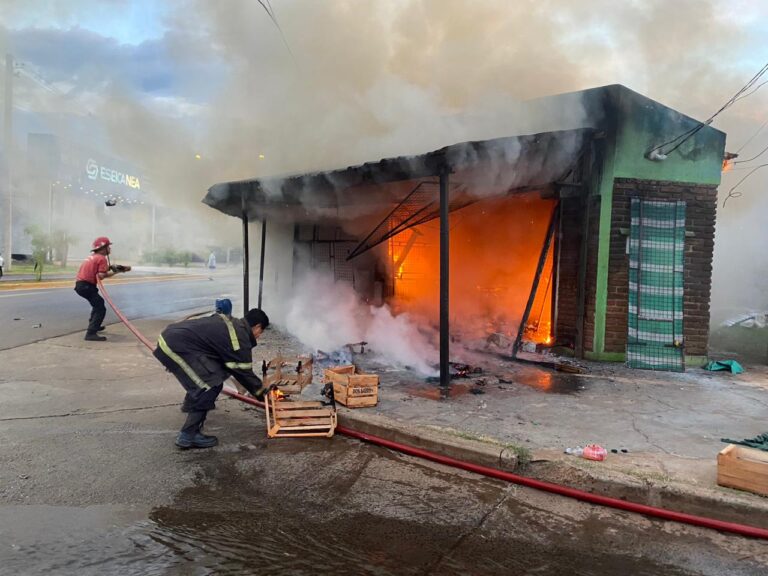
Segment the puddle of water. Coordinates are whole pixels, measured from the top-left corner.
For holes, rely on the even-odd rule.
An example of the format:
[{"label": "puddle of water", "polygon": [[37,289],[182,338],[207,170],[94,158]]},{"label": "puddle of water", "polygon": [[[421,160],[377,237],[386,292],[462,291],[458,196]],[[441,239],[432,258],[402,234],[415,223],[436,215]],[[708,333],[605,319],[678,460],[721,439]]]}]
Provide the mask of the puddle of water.
[{"label": "puddle of water", "polygon": [[[506,387],[524,386],[546,394],[553,394],[568,395],[577,394],[586,388],[584,379],[570,374],[549,371],[541,369],[526,367],[513,373],[508,373],[500,377],[499,386]],[[424,382],[411,382],[404,385],[405,391],[411,396],[433,400],[441,400],[457,398],[470,394],[491,392],[496,385],[478,385],[472,380],[465,382],[452,382],[447,392],[437,384]]]},{"label": "puddle of water", "polygon": [[513,384],[520,384],[548,394],[576,394],[585,389],[584,379],[579,378],[570,374],[555,372],[539,369],[526,369],[515,374],[510,378]]},{"label": "puddle of water", "polygon": [[461,382],[455,382],[450,385],[447,391],[436,384],[426,383],[413,383],[406,386],[407,393],[412,396],[434,400],[443,400],[447,398],[457,398],[469,394],[471,389],[475,388],[474,384]]}]

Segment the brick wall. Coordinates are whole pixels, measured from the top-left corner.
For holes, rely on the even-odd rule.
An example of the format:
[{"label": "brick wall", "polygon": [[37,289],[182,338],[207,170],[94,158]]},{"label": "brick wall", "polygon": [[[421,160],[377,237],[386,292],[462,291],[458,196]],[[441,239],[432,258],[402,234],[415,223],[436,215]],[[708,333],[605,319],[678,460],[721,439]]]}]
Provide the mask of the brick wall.
[{"label": "brick wall", "polygon": [[557,344],[573,347],[576,339],[576,326],[578,307],[577,295],[578,291],[578,275],[582,229],[581,224],[583,213],[582,199],[578,198],[566,198],[561,200],[561,212],[560,261],[558,281],[558,306],[556,332]]},{"label": "brick wall", "polygon": [[[575,346],[577,333],[578,299],[578,277],[581,254],[585,210],[582,197],[561,199],[562,233],[561,238],[557,327],[557,343],[571,347]],[[590,200],[590,224],[585,291],[587,296],[585,305],[584,350],[591,350],[594,332],[595,286],[599,224],[600,199],[597,197]]]},{"label": "brick wall", "polygon": [[626,236],[621,233],[620,228],[630,229],[630,203],[632,197],[670,201],[683,199],[686,203],[686,232],[694,234],[685,238],[684,281],[684,334],[686,355],[706,355],[709,324],[709,314],[717,196],[716,186],[626,179],[616,179],[614,186],[610,246],[605,345],[606,352],[624,352],[627,338],[628,286],[628,256],[626,252]]}]

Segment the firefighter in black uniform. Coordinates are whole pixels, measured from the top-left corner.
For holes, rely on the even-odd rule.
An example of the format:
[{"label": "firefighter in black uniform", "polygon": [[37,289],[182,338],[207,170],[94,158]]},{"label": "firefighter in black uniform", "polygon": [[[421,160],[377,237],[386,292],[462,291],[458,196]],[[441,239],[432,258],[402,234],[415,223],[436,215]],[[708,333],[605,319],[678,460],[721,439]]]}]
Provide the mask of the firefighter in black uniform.
[{"label": "firefighter in black uniform", "polygon": [[181,410],[187,414],[187,418],[176,439],[176,445],[182,448],[208,448],[218,444],[217,437],[202,434],[202,427],[208,411],[214,409],[215,401],[223,387],[223,382],[231,375],[252,395],[262,400],[266,390],[260,378],[254,374],[252,367],[252,350],[258,338],[270,323],[267,316],[261,309],[251,309],[242,320],[223,314],[182,321],[168,326],[159,337],[154,355],[179,381],[187,392]]}]

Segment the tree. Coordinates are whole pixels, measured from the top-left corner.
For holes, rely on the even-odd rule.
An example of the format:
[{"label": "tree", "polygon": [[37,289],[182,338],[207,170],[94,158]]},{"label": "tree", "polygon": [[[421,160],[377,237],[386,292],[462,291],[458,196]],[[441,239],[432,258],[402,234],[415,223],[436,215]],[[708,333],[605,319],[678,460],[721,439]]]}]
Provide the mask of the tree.
[{"label": "tree", "polygon": [[36,276],[36,280],[41,281],[44,267],[51,244],[49,236],[41,231],[37,225],[32,225],[25,228],[25,234],[31,237],[31,242],[33,250],[34,271]]},{"label": "tree", "polygon": [[62,230],[57,230],[52,233],[50,241],[52,250],[52,260],[59,260],[62,268],[66,266],[68,258],[68,250],[71,244],[75,242],[76,238],[66,231]]}]

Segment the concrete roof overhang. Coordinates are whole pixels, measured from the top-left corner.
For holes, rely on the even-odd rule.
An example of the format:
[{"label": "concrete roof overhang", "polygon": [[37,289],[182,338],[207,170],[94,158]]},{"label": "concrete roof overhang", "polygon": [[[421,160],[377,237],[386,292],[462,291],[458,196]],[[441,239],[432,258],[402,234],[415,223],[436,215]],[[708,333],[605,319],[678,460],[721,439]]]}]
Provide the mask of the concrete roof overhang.
[{"label": "concrete roof overhang", "polygon": [[436,183],[441,171],[447,170],[450,174],[450,189],[454,190],[460,187],[464,193],[485,197],[494,197],[519,192],[544,189],[566,176],[574,168],[585,142],[589,141],[594,129],[585,128],[454,144],[425,154],[390,158],[332,170],[220,183],[212,186],[202,202],[226,214],[240,218],[245,214],[249,220],[261,219],[307,223],[350,220],[361,216],[380,213],[401,201],[421,182]]}]

